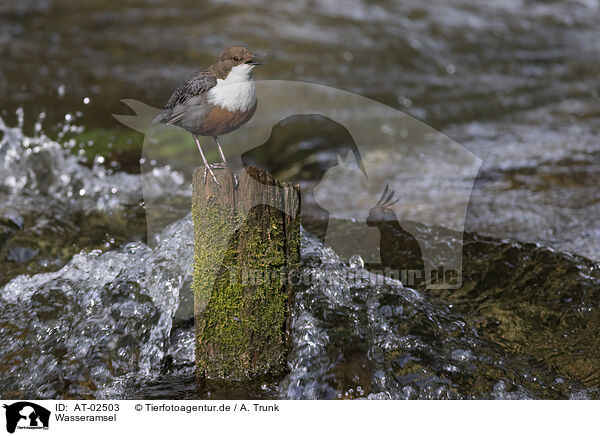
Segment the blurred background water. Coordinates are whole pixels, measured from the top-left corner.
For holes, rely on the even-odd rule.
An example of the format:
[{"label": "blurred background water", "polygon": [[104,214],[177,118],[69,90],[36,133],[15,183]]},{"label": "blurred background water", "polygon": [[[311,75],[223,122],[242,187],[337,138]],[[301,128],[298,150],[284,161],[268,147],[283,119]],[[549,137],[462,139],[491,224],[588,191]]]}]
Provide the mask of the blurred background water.
[{"label": "blurred background water", "polygon": [[[0,4],[0,304],[0,397],[111,397],[459,398],[597,398],[600,384],[600,323],[598,314],[600,242],[600,110],[600,3],[596,1],[405,1],[323,0],[287,2],[107,1],[20,0]],[[178,254],[190,252],[189,181],[179,170],[148,162],[154,175],[153,198],[165,199],[164,220],[175,223],[163,231],[154,248],[149,249],[139,171],[144,136],[119,124],[110,114],[128,112],[118,100],[130,97],[161,108],[177,84],[199,68],[210,64],[221,49],[237,42],[268,55],[268,64],[255,71],[257,78],[314,82],[351,91],[413,115],[461,144],[483,160],[467,211],[464,283],[459,291],[435,293],[405,288],[398,283],[355,289],[351,284],[303,288],[294,307],[294,345],[285,379],[194,386],[191,329],[185,307],[189,292],[189,267]],[[326,159],[322,138],[290,136],[273,164],[283,167],[292,158],[302,170],[287,170],[288,177],[306,184],[313,183]],[[348,269],[313,234],[302,234],[307,271],[328,260],[335,274]],[[194,148],[166,150],[174,160],[197,159]]]}]

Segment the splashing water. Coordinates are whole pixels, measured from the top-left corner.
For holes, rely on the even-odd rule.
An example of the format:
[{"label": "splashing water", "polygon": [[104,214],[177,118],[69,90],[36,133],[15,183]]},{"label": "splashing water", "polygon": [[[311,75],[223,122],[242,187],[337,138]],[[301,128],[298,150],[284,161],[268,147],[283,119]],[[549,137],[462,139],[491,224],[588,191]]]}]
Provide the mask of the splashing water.
[{"label": "splashing water", "polygon": [[[36,137],[27,137],[22,130],[22,120],[17,127],[8,127],[0,116],[0,131],[3,135],[0,141],[0,193],[5,201],[20,201],[29,196],[43,197],[82,208],[111,212],[142,201],[140,176],[121,172],[109,174],[105,168],[97,163],[91,168],[84,166],[76,155],[66,152],[65,147],[49,138],[41,130]],[[178,172],[163,168],[154,168],[153,174],[156,185],[143,194],[153,198],[169,192],[173,195],[186,195],[189,191],[189,187]]]},{"label": "splashing water", "polygon": [[[322,398],[598,398],[598,372],[577,356],[558,359],[550,346],[564,347],[561,334],[568,331],[574,348],[584,355],[593,355],[596,322],[599,267],[585,260],[529,245],[490,239],[466,244],[476,262],[471,265],[467,257],[465,288],[454,295],[435,295],[405,287],[399,282],[367,271],[357,257],[348,266],[329,248],[303,229],[302,234],[302,280],[291,307],[293,344],[288,361],[289,373],[279,381],[256,381],[260,387],[251,391],[246,385],[235,389],[257,397]],[[1,261],[8,281],[0,289],[0,390],[5,398],[119,398],[210,397],[212,392],[194,389],[194,334],[191,325],[193,228],[189,215],[164,228],[151,248],[131,238],[113,246],[77,252],[52,271],[35,271],[20,275],[14,261]],[[69,150],[43,136],[27,137],[19,127],[9,129],[0,118],[0,166],[1,226],[8,229],[8,239],[0,239],[0,253],[6,252],[18,235],[30,227],[51,228],[62,239],[70,232],[83,233],[72,217],[88,209],[114,220],[140,206],[141,190],[138,176],[123,173],[107,174],[101,166],[84,167]],[[176,171],[155,168],[156,188],[148,195],[189,197],[189,187]],[[556,313],[571,313],[564,330],[535,323],[527,314],[547,313],[549,317]],[[530,290],[529,259],[539,259],[533,268],[545,268],[538,276],[552,279],[544,284],[546,300]],[[517,302],[519,295],[503,293],[517,288],[526,299]],[[566,285],[581,292],[562,295]],[[496,274],[497,267],[517,265]],[[518,304],[517,309],[505,310],[507,304]]]},{"label": "splashing water", "polygon": [[304,231],[302,237],[303,275],[314,279],[297,294],[293,310],[293,331],[294,345],[289,361],[290,373],[281,384],[280,393],[283,397],[300,399],[349,398],[394,399],[493,398],[537,398],[542,391],[544,396],[560,396],[563,390],[570,390],[572,395],[587,395],[542,366],[525,362],[488,341],[463,316],[453,313],[448,305],[432,297],[404,286],[398,281],[373,274],[353,266],[345,266],[333,251]]},{"label": "splashing water", "polygon": [[95,252],[78,254],[59,272],[17,277],[3,288],[0,295],[2,335],[0,347],[6,369],[3,373],[3,391],[6,396],[42,397],[46,398],[96,396],[98,390],[109,387],[118,377],[133,373],[143,377],[157,367],[163,357],[180,291],[184,287],[190,287],[190,262],[193,250],[191,242],[191,224],[189,220],[182,224],[177,223],[164,230],[156,250],[151,250],[142,243],[130,243],[117,250],[104,253]]}]

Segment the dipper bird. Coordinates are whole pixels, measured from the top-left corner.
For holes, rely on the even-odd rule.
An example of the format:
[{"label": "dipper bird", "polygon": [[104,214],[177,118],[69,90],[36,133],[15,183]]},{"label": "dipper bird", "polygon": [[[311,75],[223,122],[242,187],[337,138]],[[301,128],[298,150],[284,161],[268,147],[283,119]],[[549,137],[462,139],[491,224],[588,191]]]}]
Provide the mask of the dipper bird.
[{"label": "dipper bird", "polygon": [[[205,170],[209,171],[214,180],[218,184],[212,168],[222,168],[228,166],[217,136],[234,131],[247,122],[253,115],[256,109],[257,102],[252,71],[256,65],[260,65],[255,56],[242,46],[232,46],[220,53],[214,64],[204,70],[194,73],[190,79],[179,86],[171,96],[162,112],[152,122],[170,124],[183,128],[192,134],[197,144],[205,166]],[[216,142],[222,162],[211,167],[205,157],[198,136],[212,136]]]}]

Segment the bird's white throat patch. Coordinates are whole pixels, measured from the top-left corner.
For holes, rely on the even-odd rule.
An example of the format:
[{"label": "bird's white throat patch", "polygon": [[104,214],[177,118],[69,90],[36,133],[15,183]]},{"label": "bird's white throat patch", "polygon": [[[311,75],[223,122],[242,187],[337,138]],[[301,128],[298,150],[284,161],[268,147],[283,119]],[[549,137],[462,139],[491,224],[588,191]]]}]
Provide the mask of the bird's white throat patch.
[{"label": "bird's white throat patch", "polygon": [[231,111],[247,111],[256,103],[255,85],[252,74],[253,65],[244,64],[233,67],[225,79],[217,79],[217,84],[208,91],[209,102]]}]

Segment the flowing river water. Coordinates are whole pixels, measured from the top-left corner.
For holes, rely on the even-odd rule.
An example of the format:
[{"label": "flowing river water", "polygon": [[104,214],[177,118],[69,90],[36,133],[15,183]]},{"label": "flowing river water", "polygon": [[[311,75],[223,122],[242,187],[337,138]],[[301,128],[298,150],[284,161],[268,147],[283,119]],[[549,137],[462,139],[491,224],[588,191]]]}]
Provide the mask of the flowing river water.
[{"label": "flowing river water", "polygon": [[[600,139],[600,3],[594,0],[557,2],[452,0],[448,1],[302,1],[281,3],[210,1],[90,1],[79,4],[58,0],[6,2],[0,5],[0,362],[0,397],[13,398],[600,398]],[[163,157],[173,165],[145,161],[146,185],[140,176],[143,136],[119,124],[110,114],[128,112],[118,100],[129,97],[159,108],[179,81],[210,61],[221,48],[239,42],[268,54],[268,64],[256,70],[257,78],[313,82],[351,91],[419,118],[482,159],[464,221],[463,286],[454,290],[411,289],[392,279],[382,280],[367,266],[340,258],[315,230],[322,218],[307,199],[302,238],[303,274],[324,278],[299,288],[291,312],[293,344],[285,377],[275,380],[195,384],[190,294],[193,228],[189,214],[190,181],[184,168],[199,164],[194,147],[167,149]],[[311,189],[336,153],[326,145],[340,139],[333,129],[325,141],[299,123],[278,153],[256,153],[253,159],[279,169],[279,175]],[[148,241],[145,205],[160,204],[163,227]],[[407,191],[437,191],[434,167],[417,181],[404,180]],[[340,231],[355,232],[351,209],[334,218]],[[393,176],[396,169],[382,159],[380,170]],[[347,281],[348,274],[365,278],[360,283]]]}]

